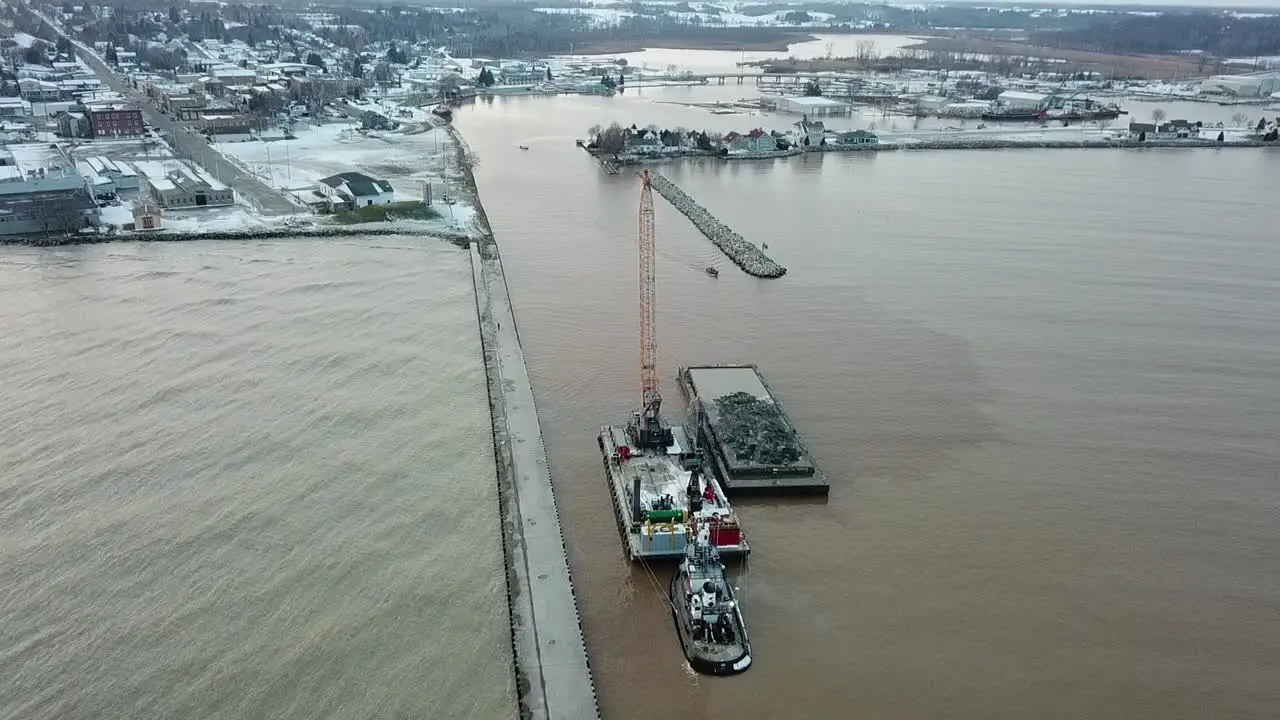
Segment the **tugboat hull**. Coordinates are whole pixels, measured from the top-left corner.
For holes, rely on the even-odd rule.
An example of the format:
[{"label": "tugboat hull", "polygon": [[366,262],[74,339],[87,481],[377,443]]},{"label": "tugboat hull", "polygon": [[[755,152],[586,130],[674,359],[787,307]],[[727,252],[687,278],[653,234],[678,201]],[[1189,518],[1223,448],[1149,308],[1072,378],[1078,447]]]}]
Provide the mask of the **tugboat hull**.
[{"label": "tugboat hull", "polygon": [[752,662],[749,641],[740,611],[735,607],[732,613],[734,632],[734,641],[725,643],[705,642],[694,637],[693,628],[683,619],[689,617],[686,595],[681,585],[683,574],[678,571],[673,578],[669,590],[673,619],[684,654],[692,669],[702,674],[726,676],[741,673],[748,669]]}]

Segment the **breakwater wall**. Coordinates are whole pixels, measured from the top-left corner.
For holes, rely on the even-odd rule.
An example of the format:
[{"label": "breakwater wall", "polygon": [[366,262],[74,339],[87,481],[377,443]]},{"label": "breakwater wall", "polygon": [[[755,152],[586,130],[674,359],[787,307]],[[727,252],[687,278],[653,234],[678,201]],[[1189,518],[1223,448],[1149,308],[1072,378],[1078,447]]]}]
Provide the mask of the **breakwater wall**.
[{"label": "breakwater wall", "polygon": [[517,699],[521,720],[598,720],[599,712],[547,457],[509,291],[498,248],[479,198],[465,142],[451,126],[448,131],[457,144],[456,158],[463,183],[472,194],[481,236],[471,247],[472,271],[491,413]]},{"label": "breakwater wall", "polygon": [[659,173],[651,172],[651,186],[687,218],[717,247],[747,274],[761,278],[780,278],[787,272],[786,268],[771,259],[758,247],[722,223],[675,184]]},{"label": "breakwater wall", "polygon": [[438,238],[466,249],[473,240],[464,234],[424,229],[412,226],[389,227],[383,222],[375,226],[355,225],[340,227],[319,227],[303,226],[208,232],[158,232],[81,234],[58,236],[16,236],[0,238],[0,245],[15,245],[37,247],[52,247],[120,242],[185,242],[207,240],[247,240],[289,238],[326,238],[331,237],[407,235]]},{"label": "breakwater wall", "polygon": [[1223,143],[1207,140],[1129,141],[1073,140],[1051,140],[1029,141],[994,139],[959,139],[955,140],[922,140],[914,142],[886,142],[877,144],[843,145],[830,144],[806,149],[810,152],[874,152],[940,150],[1043,149],[1105,149],[1116,150],[1154,148],[1247,148],[1280,147],[1280,143],[1260,141],[1246,141]]}]

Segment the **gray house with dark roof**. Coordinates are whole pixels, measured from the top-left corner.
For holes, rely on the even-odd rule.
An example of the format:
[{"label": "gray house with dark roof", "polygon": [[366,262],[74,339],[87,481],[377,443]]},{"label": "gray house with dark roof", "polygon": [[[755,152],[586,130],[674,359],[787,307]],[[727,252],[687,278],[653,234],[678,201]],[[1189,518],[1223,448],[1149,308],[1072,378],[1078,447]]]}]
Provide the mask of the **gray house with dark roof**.
[{"label": "gray house with dark roof", "polygon": [[393,202],[395,195],[393,187],[388,181],[374,178],[359,172],[344,172],[320,180],[320,192],[328,198],[333,212],[341,212],[345,210]]}]

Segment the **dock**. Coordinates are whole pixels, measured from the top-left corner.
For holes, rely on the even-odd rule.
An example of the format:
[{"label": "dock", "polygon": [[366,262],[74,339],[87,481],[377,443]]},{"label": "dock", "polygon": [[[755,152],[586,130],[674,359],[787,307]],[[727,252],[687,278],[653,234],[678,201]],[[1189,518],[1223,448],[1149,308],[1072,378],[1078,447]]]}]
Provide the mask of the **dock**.
[{"label": "dock", "polygon": [[767,256],[761,248],[749,242],[715,217],[674,183],[658,172],[651,172],[652,187],[693,223],[695,227],[740,268],[749,275],[760,278],[779,278],[786,274],[787,269]]},{"label": "dock", "polygon": [[598,720],[599,712],[542,435],[512,307],[496,244],[491,237],[471,244],[472,269],[490,403],[501,516],[517,695],[521,720]]},{"label": "dock", "polygon": [[676,379],[688,402],[706,458],[728,492],[738,494],[828,494],[828,479],[816,466],[796,430],[755,365],[722,365],[681,368]]}]

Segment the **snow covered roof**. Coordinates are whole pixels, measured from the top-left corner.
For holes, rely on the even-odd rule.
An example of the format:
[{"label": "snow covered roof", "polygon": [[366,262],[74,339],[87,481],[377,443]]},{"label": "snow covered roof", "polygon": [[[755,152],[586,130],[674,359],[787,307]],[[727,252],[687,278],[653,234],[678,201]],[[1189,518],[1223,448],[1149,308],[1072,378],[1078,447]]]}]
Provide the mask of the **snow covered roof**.
[{"label": "snow covered roof", "polygon": [[393,188],[388,181],[374,178],[365,174],[357,172],[344,172],[320,180],[320,182],[334,189],[345,188],[348,192],[357,197],[375,196],[384,193],[394,192]]},{"label": "snow covered roof", "polygon": [[846,103],[828,98],[819,96],[798,96],[784,98],[789,102],[796,105],[815,107],[833,107],[846,105]]}]

